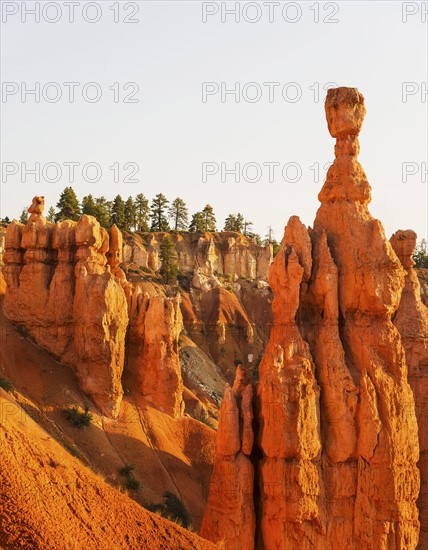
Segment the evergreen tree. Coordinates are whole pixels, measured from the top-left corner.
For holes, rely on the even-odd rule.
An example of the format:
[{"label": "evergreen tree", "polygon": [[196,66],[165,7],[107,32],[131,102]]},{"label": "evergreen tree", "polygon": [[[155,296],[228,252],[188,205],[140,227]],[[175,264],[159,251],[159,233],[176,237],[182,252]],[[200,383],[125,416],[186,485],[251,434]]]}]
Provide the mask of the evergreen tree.
[{"label": "evergreen tree", "polygon": [[27,224],[29,216],[27,208],[23,208],[19,219],[20,223],[25,224]]},{"label": "evergreen tree", "polygon": [[175,231],[183,231],[187,230],[188,224],[188,210],[185,203],[181,198],[177,197],[172,203],[169,209],[169,216],[172,221],[172,226]]},{"label": "evergreen tree", "polygon": [[121,196],[117,195],[114,199],[111,214],[111,225],[115,224],[119,229],[125,229],[125,204]]},{"label": "evergreen tree", "polygon": [[135,210],[136,223],[136,227],[138,231],[145,232],[149,231],[149,215],[150,211],[149,207],[149,203],[145,196],[141,193],[136,196],[134,204]]},{"label": "evergreen tree", "polygon": [[202,209],[203,216],[204,214],[205,227],[204,231],[208,231],[211,232],[216,231],[216,221],[212,206],[208,204],[207,204],[203,210]]},{"label": "evergreen tree", "polygon": [[110,209],[109,204],[106,200],[104,196],[99,197],[95,199],[94,212],[94,216],[98,221],[102,227],[107,228],[111,227],[110,218]]},{"label": "evergreen tree", "polygon": [[159,193],[152,201],[150,218],[152,218],[151,231],[169,231],[169,226],[167,218],[165,213],[167,209],[169,202],[163,194]]},{"label": "evergreen tree", "polygon": [[125,230],[127,231],[131,231],[135,229],[136,223],[136,213],[135,209],[134,202],[131,196],[129,196],[125,204]]},{"label": "evergreen tree", "polygon": [[272,226],[268,226],[268,232],[263,242],[264,247],[268,244],[272,244],[273,250],[273,257],[275,257],[278,252],[280,247],[280,243],[277,242],[274,238],[274,232]]},{"label": "evergreen tree", "polygon": [[80,206],[76,195],[74,191],[71,187],[66,187],[60,196],[59,200],[57,204],[58,211],[56,214],[56,221],[59,221],[69,219],[75,221],[79,220],[80,214]]},{"label": "evergreen tree", "polygon": [[242,214],[238,213],[239,214],[229,214],[225,220],[224,231],[233,231],[240,232],[242,233],[244,226],[244,218]]},{"label": "evergreen tree", "polygon": [[253,226],[253,222],[245,220],[243,223],[243,232],[245,236],[249,236],[250,235],[249,228]]},{"label": "evergreen tree", "polygon": [[46,218],[49,222],[53,223],[55,222],[56,214],[55,210],[53,206],[51,206],[48,210]]},{"label": "evergreen tree", "polygon": [[176,281],[178,273],[177,254],[175,250],[175,246],[173,241],[169,235],[167,235],[160,246],[160,253],[161,265],[160,272],[166,284],[170,284]]},{"label": "evergreen tree", "polygon": [[428,261],[427,242],[425,239],[421,239],[423,240],[417,245],[415,252],[413,256],[413,260],[415,261],[415,267],[420,268],[428,268]]},{"label": "evergreen tree", "polygon": [[1,219],[0,218],[0,223],[5,224],[10,224],[11,222],[8,216],[5,217]]},{"label": "evergreen tree", "polygon": [[256,245],[262,246],[262,240],[260,235],[256,233],[250,232],[249,234],[248,232],[248,237],[254,241]]},{"label": "evergreen tree", "polygon": [[91,194],[82,198],[82,214],[90,215],[92,216],[96,216],[96,207],[95,202],[92,195]]},{"label": "evergreen tree", "polygon": [[189,228],[189,231],[194,232],[203,232],[205,229],[205,218],[203,213],[201,212],[195,212],[197,213],[193,214]]}]

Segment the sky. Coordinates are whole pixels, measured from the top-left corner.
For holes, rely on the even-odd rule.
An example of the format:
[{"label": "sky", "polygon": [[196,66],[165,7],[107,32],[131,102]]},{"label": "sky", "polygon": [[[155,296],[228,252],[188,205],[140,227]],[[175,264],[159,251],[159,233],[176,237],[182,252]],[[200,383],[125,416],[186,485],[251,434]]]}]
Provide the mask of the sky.
[{"label": "sky", "polygon": [[367,112],[360,137],[360,161],[372,187],[371,213],[383,223],[388,237],[398,229],[415,229],[419,239],[428,238],[427,199],[427,24],[426,3],[393,1],[285,2],[115,1],[81,2],[2,2],[1,45],[1,178],[0,217],[17,217],[34,195],[45,195],[47,208],[56,203],[63,188],[71,184],[80,199],[87,194],[113,199],[117,193],[125,197],[143,192],[150,200],[161,191],[171,201],[179,195],[185,200],[191,214],[211,203],[220,229],[229,213],[241,212],[262,237],[271,225],[278,240],[290,215],[298,215],[306,225],[312,225],[319,204],[317,196],[325,178],[326,165],[334,159],[334,139],[328,134],[323,103],[328,86],[355,86],[364,94]]}]

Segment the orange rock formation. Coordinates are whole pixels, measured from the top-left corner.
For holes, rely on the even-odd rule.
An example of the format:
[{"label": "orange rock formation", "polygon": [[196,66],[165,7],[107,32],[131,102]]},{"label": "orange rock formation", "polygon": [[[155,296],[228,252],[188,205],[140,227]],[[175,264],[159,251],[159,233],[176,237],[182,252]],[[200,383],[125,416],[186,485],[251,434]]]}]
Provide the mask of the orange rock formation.
[{"label": "orange rock formation", "polygon": [[[355,88],[329,89],[325,106],[329,131],[336,139],[335,158],[319,196],[321,202],[313,229],[307,230],[297,217],[292,217],[286,227],[280,250],[270,270],[269,281],[275,296],[273,304],[274,323],[267,348],[259,368],[256,447],[253,453],[256,470],[256,503],[258,511],[255,539],[257,546],[266,550],[299,548],[331,550],[364,548],[373,550],[414,549],[418,543],[419,525],[416,501],[419,491],[419,472],[416,465],[419,457],[418,434],[413,394],[407,380],[406,356],[399,332],[391,320],[399,305],[406,273],[387,239],[380,222],[372,218],[367,208],[370,198],[370,187],[357,158],[359,150],[358,135],[365,115],[364,98]],[[225,532],[226,547],[233,550],[237,533],[246,531],[243,524],[230,527],[230,500],[223,496],[223,515],[208,504],[202,534],[214,542]],[[221,419],[217,446],[222,447],[221,424],[228,421]],[[211,493],[216,496],[216,483]]]},{"label": "orange rock formation", "polygon": [[412,258],[416,245],[416,233],[410,230],[405,231],[397,231],[390,240],[393,247],[406,271],[405,284],[399,307],[394,319],[394,323],[400,333],[405,350],[408,368],[408,379],[414,393],[419,432],[420,459],[418,464],[421,475],[421,488],[418,500],[418,506],[420,514],[421,530],[419,545],[420,549],[428,548],[428,308],[421,302],[420,284],[416,273],[413,268],[414,262]]},{"label": "orange rock formation", "polygon": [[253,417],[252,404],[252,387],[245,379],[245,374],[238,366],[237,373],[233,387],[227,386],[221,406],[219,430],[217,434],[216,455],[211,482],[208,502],[201,529],[201,536],[216,542],[227,540],[228,547],[237,550],[250,550],[254,549],[255,523],[255,514],[253,500],[254,468],[249,458],[252,451],[254,438],[252,424]]},{"label": "orange rock formation", "polygon": [[25,329],[38,345],[75,370],[83,391],[91,397],[106,416],[118,417],[123,393],[121,380],[125,359],[125,341],[131,315],[130,339],[138,342],[137,356],[131,356],[129,362],[136,371],[141,393],[162,410],[178,417],[183,413],[182,396],[182,384],[177,342],[182,326],[182,320],[178,302],[159,295],[142,304],[142,294],[138,286],[127,282],[120,265],[122,258],[122,234],[114,225],[108,233],[93,217],[85,215],[77,222],[67,220],[54,224],[47,222],[43,215],[44,197],[35,197],[29,209],[31,216],[26,226],[15,221],[8,226],[5,238],[5,264],[3,271],[7,285],[4,307],[6,315]]}]

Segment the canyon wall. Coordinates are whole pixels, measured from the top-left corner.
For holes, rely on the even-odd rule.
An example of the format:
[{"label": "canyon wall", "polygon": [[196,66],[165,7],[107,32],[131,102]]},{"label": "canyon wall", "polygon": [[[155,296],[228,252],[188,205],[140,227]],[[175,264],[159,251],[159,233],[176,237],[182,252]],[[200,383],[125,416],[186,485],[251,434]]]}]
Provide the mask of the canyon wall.
[{"label": "canyon wall", "polygon": [[[419,459],[418,430],[413,393],[408,382],[405,335],[399,333],[399,305],[405,283],[406,272],[384,233],[381,223],[371,217],[367,207],[371,191],[364,172],[357,159],[359,151],[358,135],[365,115],[364,98],[355,88],[339,88],[328,91],[325,107],[329,131],[336,139],[335,158],[319,196],[320,203],[313,229],[307,229],[297,217],[292,217],[286,227],[280,249],[270,270],[269,282],[274,293],[273,310],[274,320],[269,342],[259,368],[255,421],[256,435],[252,458],[255,468],[254,506],[257,511],[255,545],[266,550],[298,548],[332,550],[340,548],[382,550],[415,549],[419,540],[418,499],[420,479],[417,463]],[[218,533],[227,532],[229,503],[226,489],[223,496],[225,514],[216,516]],[[226,535],[226,548],[233,549],[233,533],[246,530],[242,524]],[[415,361],[424,370],[419,341]],[[208,505],[203,525],[209,525],[212,508]],[[215,542],[214,529],[203,534]]]},{"label": "canyon wall", "polygon": [[171,233],[156,232],[143,234],[127,234],[124,245],[123,254],[125,263],[158,271],[161,265],[160,254],[160,247],[164,239],[168,234],[174,243],[178,258],[178,268],[183,274],[196,273],[204,276],[219,275],[230,275],[237,278],[242,277],[253,279],[267,277],[268,269],[273,258],[272,245],[260,246],[256,244],[250,239],[237,232]]},{"label": "canyon wall", "polygon": [[[43,216],[44,197],[35,197],[29,211],[31,215],[26,225],[13,221],[6,230],[3,274],[7,284],[4,305],[5,314],[31,336],[37,344],[65,364],[70,365],[76,373],[82,389],[96,404],[105,416],[118,417],[123,393],[121,380],[125,361],[125,347],[130,317],[132,326],[131,334],[141,356],[133,366],[138,372],[140,393],[153,401],[153,393],[157,388],[159,395],[159,406],[171,415],[178,416],[182,414],[182,384],[177,345],[178,336],[182,326],[177,301],[161,295],[142,306],[140,286],[129,283],[120,267],[122,260],[122,235],[114,225],[108,233],[93,217],[84,215],[76,222],[66,220],[52,225]],[[162,394],[169,394],[169,398],[161,399]]]},{"label": "canyon wall", "polygon": [[222,393],[225,381],[233,382],[235,372],[234,361],[238,358],[255,363],[267,341],[271,320],[271,293],[266,281],[266,273],[272,258],[272,246],[260,247],[238,233],[173,234],[182,280],[181,288],[164,284],[158,272],[160,268],[159,250],[166,233],[153,233],[145,236],[124,234],[114,226],[107,231],[92,217],[83,215],[78,222],[68,220],[52,224],[43,217],[44,197],[35,197],[29,209],[30,217],[26,225],[15,221],[9,224],[0,244],[4,249],[4,262],[0,282],[0,292],[5,293],[4,310],[9,319],[19,325],[37,344],[76,372],[82,389],[107,416],[118,417],[123,392],[121,379],[124,372],[138,392],[153,406],[173,416],[180,416],[184,413],[183,388],[179,349],[180,334],[184,331],[192,340],[182,351],[191,355],[195,347],[200,348],[199,358],[207,365],[212,360],[215,364],[205,375],[200,368],[199,388],[192,387],[204,401],[204,387],[219,387],[209,398],[216,404]]}]

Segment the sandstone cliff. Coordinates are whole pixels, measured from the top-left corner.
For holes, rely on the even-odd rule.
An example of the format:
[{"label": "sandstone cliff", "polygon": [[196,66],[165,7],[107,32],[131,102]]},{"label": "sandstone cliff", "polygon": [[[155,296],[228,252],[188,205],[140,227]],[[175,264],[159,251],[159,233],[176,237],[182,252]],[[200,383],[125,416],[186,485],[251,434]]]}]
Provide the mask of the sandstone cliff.
[{"label": "sandstone cliff", "polygon": [[[406,273],[385,235],[380,222],[372,218],[367,207],[370,200],[370,186],[357,158],[359,150],[358,136],[365,113],[363,96],[354,88],[340,88],[328,91],[325,107],[329,131],[336,139],[335,158],[319,196],[321,203],[312,229],[307,230],[297,217],[292,217],[286,226],[280,250],[270,270],[269,281],[274,293],[273,309],[274,321],[268,344],[259,369],[260,381],[257,389],[256,444],[252,454],[256,469],[255,506],[258,511],[255,540],[260,548],[336,550],[340,548],[384,550],[417,548],[419,525],[416,501],[419,491],[419,472],[416,465],[419,458],[418,433],[413,395],[407,380],[407,365],[402,339],[392,320],[399,306]],[[217,530],[203,530],[204,535],[217,542],[216,533],[228,531],[229,519],[227,513],[216,516]],[[237,524],[226,537],[226,547],[232,549],[234,537],[245,528]],[[211,524],[212,508],[208,505],[204,525]],[[229,510],[229,500],[224,494],[224,510]]]},{"label": "sandstone cliff", "polygon": [[238,366],[234,387],[227,386],[224,395],[220,411],[220,421],[216,445],[216,456],[212,475],[208,502],[201,529],[201,536],[217,542],[227,540],[228,547],[237,550],[250,550],[254,549],[255,523],[255,513],[253,499],[254,469],[249,457],[252,451],[254,435],[252,425],[253,416],[252,403],[252,387],[249,383],[243,370]]},{"label": "sandstone cliff", "polygon": [[272,260],[272,245],[260,246],[241,234],[236,232],[200,233],[179,233],[173,234],[158,232],[156,233],[128,234],[126,237],[123,252],[125,263],[132,264],[158,271],[161,265],[159,254],[161,245],[167,234],[171,237],[174,243],[178,258],[178,269],[185,274],[199,274],[209,277],[213,275],[229,275],[253,279],[266,277],[269,266]]},{"label": "sandstone cliff", "polygon": [[84,216],[77,222],[66,221],[54,225],[46,221],[41,213],[33,211],[26,226],[15,221],[8,226],[5,241],[5,264],[3,271],[7,286],[3,309],[9,318],[24,327],[39,345],[75,369],[83,388],[93,399],[106,415],[117,416],[122,396],[121,379],[124,357],[124,340],[128,319],[125,294],[118,280],[111,272],[105,255],[109,248],[109,235],[92,217]]},{"label": "sandstone cliff", "polygon": [[[162,295],[155,297],[145,304],[141,303],[142,294],[139,286],[129,283],[119,266],[122,261],[122,236],[114,225],[108,234],[93,217],[84,215],[78,222],[66,221],[51,225],[42,215],[42,199],[36,196],[30,209],[31,215],[26,226],[15,221],[8,226],[5,241],[5,265],[3,269],[7,287],[3,310],[11,320],[23,327],[38,345],[75,370],[83,391],[91,397],[106,416],[118,417],[123,393],[121,380],[124,367],[126,334],[130,332],[130,340],[137,343],[137,356],[132,365],[140,382],[137,388],[152,402],[156,401],[152,393],[158,392],[159,407],[175,417],[182,414],[182,385],[177,346],[178,338],[182,326],[178,303]],[[129,328],[129,316],[132,322]]]},{"label": "sandstone cliff", "polygon": [[408,378],[414,394],[419,431],[420,460],[418,464],[421,475],[421,488],[418,500],[419,516],[421,524],[421,532],[418,549],[428,548],[428,308],[421,302],[420,284],[413,266],[412,256],[416,246],[416,233],[410,230],[396,232],[391,239],[391,243],[403,266],[406,270],[405,283],[399,307],[394,318],[394,323],[400,333],[405,350],[408,368]]}]

